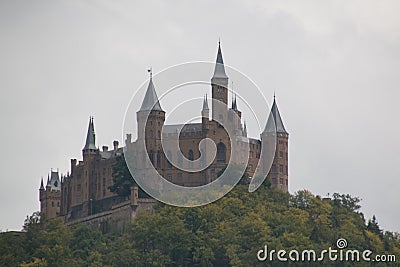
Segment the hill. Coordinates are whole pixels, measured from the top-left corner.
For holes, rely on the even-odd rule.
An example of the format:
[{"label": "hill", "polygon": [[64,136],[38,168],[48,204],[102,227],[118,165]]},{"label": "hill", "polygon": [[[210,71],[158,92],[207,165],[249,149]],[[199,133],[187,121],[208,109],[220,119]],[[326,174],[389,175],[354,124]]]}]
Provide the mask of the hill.
[{"label": "hill", "polygon": [[[305,250],[314,250],[318,259],[323,249],[337,249],[337,240],[346,241],[347,245],[343,250],[345,255],[346,250],[371,251],[370,259],[375,260],[375,255],[396,256],[397,263],[360,262],[358,266],[399,266],[400,254],[400,234],[381,230],[375,217],[367,221],[360,211],[360,198],[335,193],[331,199],[322,199],[305,190],[297,192],[293,195],[262,187],[253,193],[248,193],[246,185],[238,185],[229,194],[214,203],[205,206],[193,208],[179,208],[161,204],[157,204],[153,213],[144,213],[137,219],[122,233],[111,230],[106,233],[85,226],[69,229],[58,219],[45,223],[40,221],[40,214],[35,213],[25,221],[24,230],[25,234],[13,235],[5,233],[0,235],[0,266],[229,266],[320,266],[323,261],[326,266],[354,266],[354,262],[342,260],[330,261],[327,254],[322,262],[301,262],[301,253]],[[256,254],[265,255],[262,250],[268,245],[268,256],[271,250],[276,250],[273,260],[260,261]],[[289,259],[289,251],[298,250],[300,259],[297,263]],[[277,255],[278,250],[285,250],[288,261],[284,262],[278,260]]]}]

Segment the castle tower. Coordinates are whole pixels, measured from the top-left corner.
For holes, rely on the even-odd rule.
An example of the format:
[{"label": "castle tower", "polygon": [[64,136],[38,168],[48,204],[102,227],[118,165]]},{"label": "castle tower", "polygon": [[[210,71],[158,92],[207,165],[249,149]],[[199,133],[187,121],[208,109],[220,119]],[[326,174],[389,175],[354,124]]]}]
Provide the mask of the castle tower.
[{"label": "castle tower", "polygon": [[51,170],[51,176],[48,176],[47,184],[44,188],[43,179],[42,177],[39,192],[40,204],[40,210],[46,220],[52,219],[58,216],[60,212],[61,196],[61,182],[59,177],[59,173]]},{"label": "castle tower", "polygon": [[[140,109],[137,113],[138,137],[138,141],[145,141],[147,151],[150,159],[154,166],[158,169],[162,169],[163,156],[161,140],[162,127],[163,127],[165,119],[165,111],[162,110],[152,79],[152,73],[150,69],[150,78],[146,93]],[[140,152],[144,155],[145,151]]]},{"label": "castle tower", "polygon": [[212,116],[213,120],[225,121],[227,116],[228,102],[228,77],[225,72],[225,69],[221,49],[220,42],[219,42],[216,62],[213,76],[211,80],[212,86],[212,100],[213,98],[212,107]]},{"label": "castle tower", "polygon": [[268,138],[269,135],[276,133],[276,146],[275,155],[270,172],[269,171],[268,177],[270,180],[272,187],[280,189],[286,192],[288,191],[288,143],[289,133],[285,129],[279,110],[277,106],[275,96],[274,97],[274,101],[264,130],[261,135],[261,139]]},{"label": "castle tower", "polygon": [[83,204],[82,211],[88,214],[91,214],[91,206],[96,197],[96,187],[95,180],[96,178],[93,174],[96,168],[97,163],[101,158],[99,149],[95,146],[95,136],[94,121],[93,117],[90,117],[87,134],[85,145],[82,151],[83,155],[83,168],[84,170],[80,189],[81,195],[81,200]]}]

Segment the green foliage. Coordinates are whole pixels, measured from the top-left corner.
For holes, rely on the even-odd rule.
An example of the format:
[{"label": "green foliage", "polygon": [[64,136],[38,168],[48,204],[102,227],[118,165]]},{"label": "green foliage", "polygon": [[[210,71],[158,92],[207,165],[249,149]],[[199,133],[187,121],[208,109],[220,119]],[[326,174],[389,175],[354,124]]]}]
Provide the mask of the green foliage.
[{"label": "green foliage", "polygon": [[[345,238],[348,242],[348,248],[361,250],[368,249],[380,254],[392,254],[400,258],[400,234],[384,231],[380,228],[375,216],[367,222],[360,211],[359,199],[348,195],[334,194],[332,199],[316,197],[308,191],[303,190],[291,195],[262,186],[254,193],[248,193],[248,185],[239,185],[227,195],[214,203],[205,206],[192,208],[179,208],[161,204],[156,205],[153,212],[142,212],[138,218],[128,226],[124,233],[103,233],[98,229],[83,225],[69,229],[58,219],[45,222],[37,212],[26,218],[22,233],[0,233],[0,266],[123,266],[269,266],[270,262],[258,262],[256,254],[266,243],[270,249],[298,250],[313,249],[317,251],[331,247],[335,249],[337,238]],[[275,262],[271,266],[310,266],[307,264],[288,262]],[[325,262],[325,266],[352,266],[353,264],[341,262]],[[360,266],[397,266],[395,265],[375,265],[364,262]]]},{"label": "green foliage", "polygon": [[118,156],[117,155],[115,164],[113,166],[112,171],[113,183],[109,188],[110,191],[116,193],[120,196],[129,196],[131,187],[135,185],[136,184],[128,168],[123,154],[122,156]]}]

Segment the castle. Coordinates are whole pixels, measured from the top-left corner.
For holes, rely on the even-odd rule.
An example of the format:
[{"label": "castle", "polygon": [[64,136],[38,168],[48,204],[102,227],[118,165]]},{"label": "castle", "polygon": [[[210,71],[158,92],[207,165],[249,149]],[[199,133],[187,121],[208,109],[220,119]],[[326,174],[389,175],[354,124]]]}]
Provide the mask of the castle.
[{"label": "castle", "polygon": [[[266,134],[273,132],[276,142],[275,154],[268,177],[272,187],[288,192],[288,139],[289,135],[285,128],[274,97],[273,104],[264,131],[260,134],[261,140],[247,137],[246,124],[241,121],[241,112],[238,107],[236,97],[232,98],[230,109],[228,105],[228,77],[225,71],[221,48],[219,43],[214,71],[211,81],[212,100],[211,119],[207,95],[204,99],[201,111],[202,122],[182,125],[164,125],[166,112],[161,107],[151,75],[142,104],[136,114],[138,129],[137,140],[132,142],[132,135],[128,133],[125,142],[125,149],[135,151],[139,175],[145,175],[147,168],[155,168],[162,177],[175,184],[185,186],[198,186],[210,183],[218,177],[218,173],[226,166],[231,155],[241,153],[231,153],[230,140],[226,131],[219,122],[224,121],[234,130],[236,140],[243,140],[243,144],[249,147],[249,157],[247,167],[247,172],[250,177],[254,174],[262,150],[261,141]],[[39,191],[40,195],[41,211],[49,219],[59,216],[68,224],[84,222],[99,223],[109,220],[121,224],[132,219],[140,210],[150,208],[155,201],[148,198],[138,198],[138,187],[132,188],[130,198],[122,198],[108,189],[113,183],[113,167],[118,157],[122,156],[124,152],[118,141],[114,141],[112,150],[104,145],[101,150],[96,146],[95,137],[94,120],[90,118],[85,144],[82,151],[83,160],[79,162],[75,159],[71,159],[71,171],[66,175],[59,178],[59,173],[52,170],[45,188],[42,179]],[[182,159],[179,154],[162,150],[161,137],[167,138],[178,134],[179,146],[181,151],[191,165],[205,151],[199,151],[199,142],[205,138],[209,138],[215,142],[217,151],[215,158],[210,166],[200,172],[190,172],[184,171],[172,164],[168,159],[173,159],[179,163]],[[145,150],[141,152],[138,145],[139,141],[145,141]],[[217,100],[224,105],[216,105],[214,100]],[[146,162],[145,157],[149,158],[151,166]],[[178,127],[181,131],[177,132]]]}]

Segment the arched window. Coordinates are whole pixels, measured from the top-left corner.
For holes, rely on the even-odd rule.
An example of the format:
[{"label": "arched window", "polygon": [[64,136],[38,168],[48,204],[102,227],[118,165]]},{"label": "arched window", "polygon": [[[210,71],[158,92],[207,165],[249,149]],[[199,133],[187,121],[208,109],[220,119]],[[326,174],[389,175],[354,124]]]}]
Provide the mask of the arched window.
[{"label": "arched window", "polygon": [[149,133],[151,139],[152,137],[153,139],[153,131],[151,129]]},{"label": "arched window", "polygon": [[181,151],[178,151],[177,154],[177,164],[180,169],[182,169],[183,161],[183,157]]},{"label": "arched window", "polygon": [[226,145],[225,147],[224,143],[220,142],[219,144],[218,142],[217,149],[217,156],[216,154],[217,162],[220,163],[225,163],[226,161]]},{"label": "arched window", "polygon": [[157,151],[157,167],[161,168],[161,151]]},{"label": "arched window", "polygon": [[194,154],[192,149],[190,149],[188,153],[188,159],[192,161],[194,160]]},{"label": "arched window", "polygon": [[167,151],[167,159],[168,157],[167,162],[168,168],[172,168],[172,162],[171,164],[172,159],[172,155],[171,151]]},{"label": "arched window", "polygon": [[162,132],[158,131],[157,135],[160,140],[161,138],[161,133]]}]

